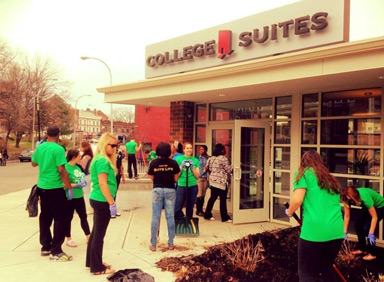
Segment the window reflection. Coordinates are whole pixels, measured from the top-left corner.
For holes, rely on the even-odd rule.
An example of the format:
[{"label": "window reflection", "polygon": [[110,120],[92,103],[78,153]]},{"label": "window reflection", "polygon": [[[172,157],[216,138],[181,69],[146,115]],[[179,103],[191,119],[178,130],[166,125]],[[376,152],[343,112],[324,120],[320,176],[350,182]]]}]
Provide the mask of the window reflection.
[{"label": "window reflection", "polygon": [[291,140],[290,122],[288,121],[282,121],[280,122],[275,122],[275,144],[290,144]]},{"label": "window reflection", "polygon": [[347,145],[370,145],[379,146],[380,142],[381,122],[379,118],[377,119],[347,119],[325,120],[321,121],[321,143],[324,144]]},{"label": "window reflection", "polygon": [[318,115],[318,103],[319,105],[318,98],[318,94],[316,93],[314,94],[309,94],[303,95],[303,117],[317,117]]},{"label": "window reflection", "polygon": [[200,143],[205,143],[206,141],[206,126],[204,125],[196,125],[195,136],[195,142]]},{"label": "window reflection", "polygon": [[276,99],[276,103],[275,118],[278,119],[286,119],[291,118],[292,104],[292,97],[290,96],[286,96],[284,97],[277,97]]},{"label": "window reflection", "polygon": [[283,172],[278,171],[274,172],[274,193],[277,194],[285,195],[289,195],[290,191],[290,173],[286,172]]},{"label": "window reflection", "polygon": [[322,116],[362,116],[375,115],[380,114],[381,110],[381,88],[370,88],[372,89],[367,89],[344,91],[323,93],[322,100]]},{"label": "window reflection", "polygon": [[204,105],[197,105],[196,108],[196,122],[206,122],[207,112],[207,107],[204,103]]},{"label": "window reflection", "polygon": [[352,174],[361,175],[380,176],[380,149],[354,149],[332,148],[322,148],[321,151],[321,155],[323,158],[325,164],[332,173],[337,173]]},{"label": "window reflection", "polygon": [[210,120],[213,121],[225,120],[244,119],[261,119],[272,118],[272,98],[268,98],[264,99],[260,99],[243,101],[237,101],[221,103],[216,103],[210,104]]},{"label": "window reflection", "polygon": [[284,199],[275,197],[273,199],[273,219],[279,220],[282,221],[289,222],[289,217],[286,216],[284,211],[285,211],[284,201],[285,203],[287,200],[288,199]]},{"label": "window reflection", "polygon": [[290,148],[288,147],[275,147],[274,164],[274,168],[279,169],[284,169],[289,170],[290,168]]},{"label": "window reflection", "polygon": [[303,121],[302,124],[302,144],[317,144],[317,121]]}]

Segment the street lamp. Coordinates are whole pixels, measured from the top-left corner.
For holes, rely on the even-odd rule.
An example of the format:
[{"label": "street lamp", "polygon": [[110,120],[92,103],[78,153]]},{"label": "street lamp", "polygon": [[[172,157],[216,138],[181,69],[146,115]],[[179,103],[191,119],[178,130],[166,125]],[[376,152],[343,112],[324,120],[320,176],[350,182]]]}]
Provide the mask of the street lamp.
[{"label": "street lamp", "polygon": [[[38,141],[40,141],[40,109],[39,100],[40,96],[38,90],[36,94],[34,93],[33,96],[33,112],[32,131],[32,149],[34,149],[35,145],[35,123],[36,111],[37,109],[38,127],[39,132],[38,135]],[[33,89],[34,92],[36,91],[37,90]]]},{"label": "street lamp", "polygon": [[83,97],[92,96],[88,94],[84,95],[82,95],[77,98],[75,104],[75,119],[74,126],[73,139],[72,137],[73,141],[73,148],[75,148],[75,147],[76,135],[75,137],[76,128],[78,127],[79,115],[77,115],[77,104],[79,99]]},{"label": "street lamp", "polygon": [[[104,64],[107,68],[109,72],[110,80],[110,86],[112,86],[112,73],[109,66],[102,60],[98,58],[94,57],[83,56],[79,57],[83,60],[86,60],[91,59],[99,61]],[[110,112],[111,128],[111,132],[113,135],[113,105],[111,102],[110,107]]]}]

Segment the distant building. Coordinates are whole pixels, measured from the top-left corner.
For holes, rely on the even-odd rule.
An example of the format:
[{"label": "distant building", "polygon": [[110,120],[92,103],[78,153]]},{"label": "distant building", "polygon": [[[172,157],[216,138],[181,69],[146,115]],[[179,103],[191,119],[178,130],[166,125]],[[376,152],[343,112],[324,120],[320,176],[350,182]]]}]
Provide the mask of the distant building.
[{"label": "distant building", "polygon": [[78,121],[76,129],[76,134],[82,137],[81,140],[84,139],[89,139],[96,138],[99,134],[101,131],[101,117],[98,115],[96,110],[92,110],[88,109],[86,111],[82,110],[79,110],[75,113],[78,114]]}]

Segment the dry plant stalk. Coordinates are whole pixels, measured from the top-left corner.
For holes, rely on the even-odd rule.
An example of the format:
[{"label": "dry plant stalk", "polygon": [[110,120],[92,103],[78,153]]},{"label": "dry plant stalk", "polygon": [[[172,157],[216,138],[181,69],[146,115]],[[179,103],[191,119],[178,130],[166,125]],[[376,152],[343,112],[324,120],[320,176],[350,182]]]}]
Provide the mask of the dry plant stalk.
[{"label": "dry plant stalk", "polygon": [[384,282],[384,275],[380,273],[378,275],[378,279],[376,279],[374,275],[372,273],[368,273],[367,269],[366,272],[366,276],[363,276],[363,281],[366,282]]},{"label": "dry plant stalk", "polygon": [[228,259],[231,261],[235,268],[238,268],[247,271],[254,272],[257,266],[258,262],[262,261],[264,258],[261,251],[264,251],[261,241],[259,240],[255,247],[252,243],[248,237],[244,237],[230,244],[224,245],[222,248],[223,252],[227,255]]},{"label": "dry plant stalk", "polygon": [[341,246],[341,248],[338,255],[339,255],[342,260],[345,261],[349,262],[353,260],[355,257],[355,255],[351,252],[355,251],[355,244],[347,240],[344,240]]}]

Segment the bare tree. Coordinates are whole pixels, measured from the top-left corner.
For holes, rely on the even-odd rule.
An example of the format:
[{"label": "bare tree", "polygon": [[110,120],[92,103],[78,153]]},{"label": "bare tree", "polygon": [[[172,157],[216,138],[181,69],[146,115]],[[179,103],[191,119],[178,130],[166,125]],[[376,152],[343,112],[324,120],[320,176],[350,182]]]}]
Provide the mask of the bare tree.
[{"label": "bare tree", "polygon": [[113,112],[113,120],[115,121],[119,121],[129,123],[134,123],[135,115],[135,114],[132,108],[124,107],[118,107],[120,108],[115,108]]}]

